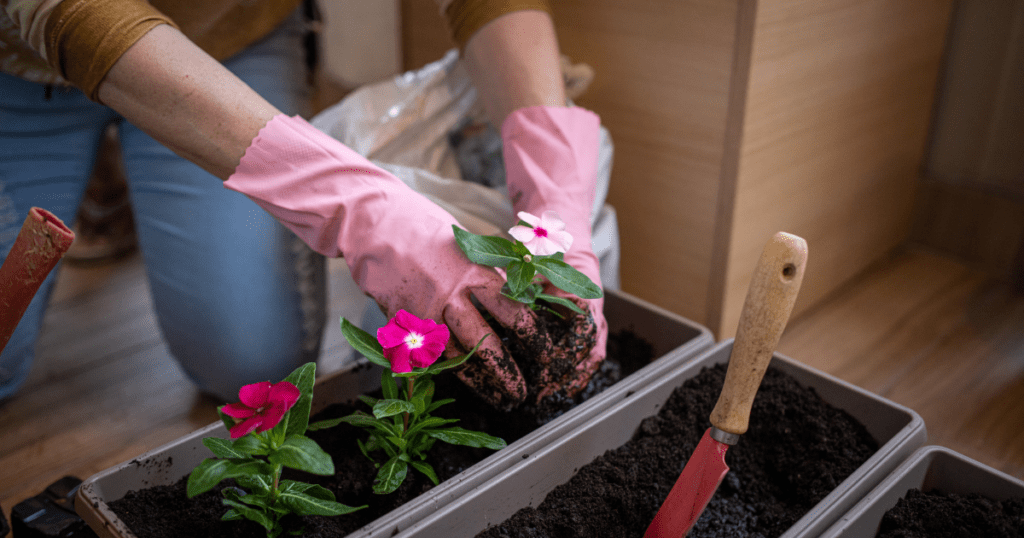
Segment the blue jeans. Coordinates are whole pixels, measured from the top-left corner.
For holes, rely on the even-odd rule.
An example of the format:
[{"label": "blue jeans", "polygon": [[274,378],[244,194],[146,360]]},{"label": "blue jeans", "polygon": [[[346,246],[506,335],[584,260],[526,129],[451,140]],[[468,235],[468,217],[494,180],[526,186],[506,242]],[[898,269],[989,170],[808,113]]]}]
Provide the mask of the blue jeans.
[{"label": "blue jeans", "polygon": [[[79,90],[59,89],[49,92],[42,86],[0,73],[0,255],[6,257],[31,206],[43,207],[70,224],[82,199],[105,127],[113,123],[118,126],[139,245],[146,267],[158,324],[173,356],[202,390],[228,400],[235,400],[240,385],[264,380],[279,381],[297,366],[317,358],[326,313],[325,261],[244,195],[224,188],[220,180],[188,161],[182,159],[105,106],[88,100]],[[223,64],[281,111],[291,115],[308,113],[309,94],[302,42],[305,27],[298,13],[270,35]],[[32,302],[0,358],[0,400],[11,395],[25,382],[33,359],[35,344],[55,275],[54,270]]]}]

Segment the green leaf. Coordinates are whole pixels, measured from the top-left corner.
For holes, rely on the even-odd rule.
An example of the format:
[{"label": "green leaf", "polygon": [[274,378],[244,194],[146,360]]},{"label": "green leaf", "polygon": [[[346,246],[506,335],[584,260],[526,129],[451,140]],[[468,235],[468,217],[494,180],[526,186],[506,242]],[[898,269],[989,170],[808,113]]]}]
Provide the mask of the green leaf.
[{"label": "green leaf", "polygon": [[224,459],[219,459],[209,458],[204,460],[196,467],[192,471],[189,476],[187,483],[187,497],[192,498],[211,489],[223,479],[230,462]]},{"label": "green leaf", "polygon": [[413,397],[419,397],[423,399],[425,404],[429,404],[433,397],[435,390],[435,384],[428,376],[421,379],[417,379],[413,392]]},{"label": "green leaf", "polygon": [[236,447],[231,440],[220,438],[215,438],[211,437],[202,439],[202,444],[212,451],[215,456],[222,458],[243,458],[251,455],[251,454],[240,451]]},{"label": "green leaf", "polygon": [[221,518],[224,521],[235,521],[239,520],[244,519],[242,515],[236,510],[232,508],[227,511]]},{"label": "green leaf", "polygon": [[416,469],[425,475],[431,480],[434,485],[439,485],[439,480],[434,470],[431,465],[425,462],[419,461],[414,461],[409,463]]},{"label": "green leaf", "polygon": [[254,475],[234,477],[239,486],[249,489],[254,493],[264,494],[271,492],[271,481],[267,475],[259,474]]},{"label": "green leaf", "polygon": [[491,267],[505,267],[511,262],[521,258],[514,250],[512,242],[504,238],[491,236],[484,236],[473,234],[453,225],[456,242],[460,248],[472,262]]},{"label": "green leaf", "polygon": [[303,435],[307,430],[313,394],[313,388],[315,380],[315,363],[311,362],[299,367],[283,380],[293,384],[300,390],[301,396],[289,411],[286,418],[287,422],[286,432],[290,434]]},{"label": "green leaf", "polygon": [[398,388],[395,381],[394,376],[390,369],[385,369],[382,374],[381,386],[384,398],[389,399],[398,399]]},{"label": "green leaf", "polygon": [[319,421],[309,424],[306,431],[314,431],[326,429],[334,427],[343,422],[345,422],[344,418],[337,418],[335,419],[331,419]]},{"label": "green leaf", "polygon": [[[377,424],[377,420],[373,416],[361,411],[357,411],[352,414],[334,420],[336,420],[360,427],[373,427]],[[333,420],[329,421],[333,423]]]},{"label": "green leaf", "polygon": [[390,364],[383,355],[383,349],[375,337],[363,330],[357,327],[344,318],[342,318],[341,323],[342,334],[351,346],[370,361],[387,369],[390,369]]},{"label": "green leaf", "polygon": [[497,450],[507,446],[504,440],[483,433],[468,430],[458,427],[435,430],[426,429],[424,433],[434,438],[451,444],[467,446],[479,448],[486,448]]},{"label": "green leaf", "polygon": [[437,362],[428,367],[424,372],[429,375],[433,375],[447,369],[453,368],[462,364],[472,357],[474,353],[478,350],[484,340],[493,334],[488,333],[484,335],[472,349],[468,353],[443,361]]},{"label": "green leaf", "polygon": [[228,499],[222,499],[222,503],[230,507],[245,518],[255,522],[261,525],[269,532],[275,527],[276,523],[262,511],[239,502]]},{"label": "green leaf", "polygon": [[310,494],[306,492],[296,491],[283,491],[280,497],[280,501],[294,513],[301,516],[317,515],[324,516],[333,516],[347,514],[366,507],[365,505],[360,507],[351,507],[337,502],[333,500],[326,500]]},{"label": "green leaf", "polygon": [[532,263],[527,263],[521,260],[517,260],[509,263],[506,269],[507,281],[510,293],[514,297],[518,297],[522,295],[534,278],[536,271]]},{"label": "green leaf", "polygon": [[399,487],[406,477],[408,470],[408,464],[404,461],[400,460],[398,456],[394,456],[385,463],[378,472],[373,489],[374,493],[381,494],[385,494],[393,492]]},{"label": "green leaf", "polygon": [[259,437],[252,435],[247,435],[232,441],[232,450],[251,456],[260,455],[265,455],[269,452],[267,448]]},{"label": "green leaf", "polygon": [[538,272],[542,274],[556,287],[585,299],[595,299],[603,296],[602,290],[587,277],[565,262],[552,258],[540,258],[533,261]]},{"label": "green leaf", "polygon": [[424,400],[421,396],[413,396],[410,402],[414,408],[413,414],[417,416],[423,414],[426,408],[426,404]]},{"label": "green leaf", "polygon": [[573,302],[565,298],[548,294],[541,293],[536,297],[548,302],[558,304],[563,306],[578,314],[584,314],[586,313]]},{"label": "green leaf", "polygon": [[448,419],[437,417],[429,417],[422,420],[410,427],[406,434],[406,438],[410,438],[413,435],[424,429],[433,428],[437,428],[441,426],[459,421],[459,419]]},{"label": "green leaf", "polygon": [[373,410],[374,416],[378,419],[389,417],[403,413],[411,413],[415,411],[415,406],[410,402],[399,399],[382,399],[375,404]]},{"label": "green leaf", "polygon": [[222,406],[218,408],[218,415],[227,430],[230,431],[231,428],[235,426],[236,422],[235,419],[225,414],[221,410]]},{"label": "green leaf", "polygon": [[334,465],[329,454],[322,450],[316,442],[306,436],[290,436],[279,449],[268,456],[270,462],[294,469],[320,475],[330,475],[334,473]]},{"label": "green leaf", "polygon": [[455,402],[455,399],[450,398],[446,399],[438,400],[427,407],[426,413],[428,414],[439,408],[444,405]]},{"label": "green leaf", "polygon": [[379,399],[366,395],[358,395],[358,399],[372,408],[376,403]]},{"label": "green leaf", "polygon": [[399,452],[404,451],[407,444],[407,442],[404,438],[396,436],[389,436],[385,439],[391,443],[396,447],[397,447]]}]

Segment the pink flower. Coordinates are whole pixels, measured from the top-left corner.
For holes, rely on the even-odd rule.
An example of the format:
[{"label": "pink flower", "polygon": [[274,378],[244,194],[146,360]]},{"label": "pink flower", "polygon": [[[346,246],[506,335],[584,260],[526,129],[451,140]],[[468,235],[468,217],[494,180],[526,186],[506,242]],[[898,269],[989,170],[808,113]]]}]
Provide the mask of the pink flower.
[{"label": "pink flower", "polygon": [[527,212],[519,212],[518,217],[533,227],[518,225],[509,230],[510,235],[517,240],[522,242],[533,255],[548,255],[568,251],[573,241],[572,235],[565,231],[565,224],[555,211],[545,211],[539,218]]},{"label": "pink flower", "polygon": [[429,319],[422,319],[404,310],[400,310],[385,326],[377,330],[377,338],[383,349],[383,354],[390,363],[392,371],[396,373],[412,372],[412,367],[425,368],[434,363],[441,355],[444,350],[450,335],[447,325],[437,323]]},{"label": "pink flower", "polygon": [[255,431],[262,432],[269,430],[278,424],[286,413],[298,400],[302,392],[290,382],[283,381],[278,383],[262,382],[243,386],[239,392],[240,403],[227,404],[221,407],[221,411],[225,414],[236,419],[240,419],[230,430],[231,439],[237,439]]}]

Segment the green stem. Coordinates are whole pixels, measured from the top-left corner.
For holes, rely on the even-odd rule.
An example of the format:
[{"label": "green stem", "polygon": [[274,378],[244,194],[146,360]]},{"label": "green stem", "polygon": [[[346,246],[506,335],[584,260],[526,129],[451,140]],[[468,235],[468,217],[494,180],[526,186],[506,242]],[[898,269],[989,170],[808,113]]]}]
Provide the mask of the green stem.
[{"label": "green stem", "polygon": [[[411,401],[413,393],[414,377],[407,378],[407,401]],[[409,413],[405,412],[403,415],[403,432],[408,431],[409,425]]]}]

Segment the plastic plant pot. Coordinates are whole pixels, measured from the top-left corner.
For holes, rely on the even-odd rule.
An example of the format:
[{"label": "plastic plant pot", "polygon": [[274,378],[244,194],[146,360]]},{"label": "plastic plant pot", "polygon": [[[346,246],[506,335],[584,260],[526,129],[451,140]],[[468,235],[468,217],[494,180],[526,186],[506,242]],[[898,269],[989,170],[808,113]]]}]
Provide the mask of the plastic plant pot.
[{"label": "plastic plant pot", "polygon": [[[703,367],[728,362],[733,342],[728,339],[691,361],[680,364],[657,379],[634,379],[628,390],[636,392],[632,396],[607,409],[598,417],[575,422],[576,428],[493,479],[459,483],[464,495],[395,537],[426,538],[440,536],[473,537],[490,526],[503,522],[521,508],[539,505],[554,488],[566,482],[581,468],[599,456],[628,442],[643,419],[656,414],[674,390],[699,373]],[[776,353],[771,364],[793,377],[801,385],[812,388],[828,403],[847,412],[864,425],[878,443],[880,449],[782,536],[786,538],[818,536],[877,484],[902,461],[926,441],[925,425],[919,415],[909,409]]]},{"label": "plastic plant pot", "polygon": [[964,494],[976,493],[997,501],[1024,497],[1024,481],[1001,472],[947,448],[938,446],[927,446],[917,451],[889,475],[821,536],[830,538],[847,537],[871,537],[877,534],[884,514],[912,489],[918,489],[923,491],[938,490],[948,493]]},{"label": "plastic plant pot", "polygon": [[[669,371],[695,358],[715,342],[707,328],[622,292],[607,290],[605,302],[605,314],[611,331],[629,329],[653,346],[655,359],[651,363],[590,399],[397,509],[350,534],[349,538],[389,537],[399,530],[407,528],[463,494],[465,483],[485,483],[560,437],[579,423],[590,420],[607,408],[629,398],[636,387],[652,383]],[[134,534],[109,508],[109,503],[121,498],[128,492],[154,486],[172,484],[188,474],[204,459],[213,455],[200,441],[205,437],[228,437],[228,432],[219,421],[131,460],[100,472],[84,481],[79,491],[75,509],[101,538],[134,538]],[[318,380],[314,390],[313,414],[332,404],[353,401],[359,395],[380,388],[380,368],[366,363],[360,363]]]}]

